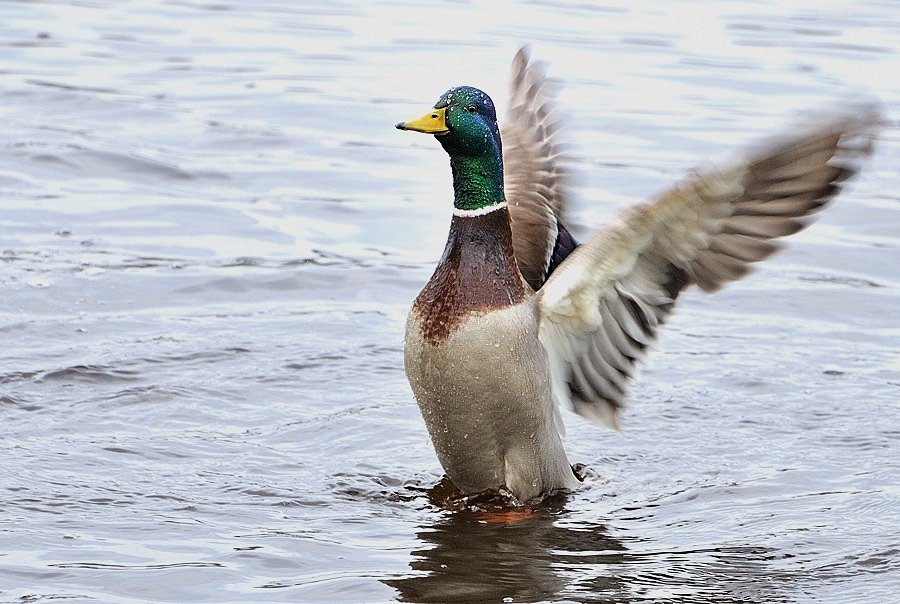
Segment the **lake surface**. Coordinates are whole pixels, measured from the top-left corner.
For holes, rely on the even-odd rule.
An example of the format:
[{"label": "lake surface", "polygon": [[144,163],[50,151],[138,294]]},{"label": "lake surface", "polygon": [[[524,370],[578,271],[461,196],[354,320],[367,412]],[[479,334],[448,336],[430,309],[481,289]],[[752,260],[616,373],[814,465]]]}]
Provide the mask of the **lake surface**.
[{"label": "lake surface", "polygon": [[428,277],[442,249],[451,213],[447,156],[430,137],[397,132],[392,124],[422,114],[449,86],[466,83],[488,90],[503,108],[508,65],[519,44],[527,42],[562,82],[580,184],[571,214],[580,238],[625,206],[664,188],[690,167],[782,125],[798,112],[866,94],[880,97],[891,121],[900,111],[897,2],[497,2],[490,10],[459,2],[86,1],[0,3],[0,510],[0,602],[196,602],[895,602],[900,589],[900,135],[888,127],[860,178],[814,225],[747,279],[712,297],[689,291],[634,386],[622,436],[567,415],[569,458],[588,467],[584,489],[543,503],[530,519],[491,523],[473,511],[445,511],[428,497],[441,472],[402,370],[402,331],[408,306]]}]

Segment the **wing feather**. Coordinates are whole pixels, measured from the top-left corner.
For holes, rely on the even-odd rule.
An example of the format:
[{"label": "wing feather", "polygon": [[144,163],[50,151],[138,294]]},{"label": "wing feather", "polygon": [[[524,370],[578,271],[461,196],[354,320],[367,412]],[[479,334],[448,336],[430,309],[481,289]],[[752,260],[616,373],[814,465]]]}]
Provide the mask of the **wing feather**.
[{"label": "wing feather", "polygon": [[618,414],[625,402],[628,381],[637,364],[672,309],[682,289],[692,283],[709,292],[748,274],[751,263],[766,259],[781,247],[777,239],[797,232],[809,224],[811,216],[840,191],[842,183],[856,172],[860,162],[870,151],[881,118],[875,107],[861,107],[818,120],[818,126],[808,127],[770,143],[751,147],[723,164],[699,169],[657,199],[624,210],[613,223],[599,231],[568,257],[538,292],[540,313],[539,335],[549,355],[555,399],[588,418],[617,428]]},{"label": "wing feather", "polygon": [[569,176],[565,164],[566,156],[562,142],[563,120],[555,102],[556,86],[546,77],[543,67],[538,63],[530,62],[528,48],[522,48],[516,55],[512,64],[509,91],[509,104],[505,122],[501,126],[506,197],[509,203],[514,253],[521,272],[530,285],[536,290],[540,288],[553,268],[551,261],[561,233],[560,223],[565,211]]}]

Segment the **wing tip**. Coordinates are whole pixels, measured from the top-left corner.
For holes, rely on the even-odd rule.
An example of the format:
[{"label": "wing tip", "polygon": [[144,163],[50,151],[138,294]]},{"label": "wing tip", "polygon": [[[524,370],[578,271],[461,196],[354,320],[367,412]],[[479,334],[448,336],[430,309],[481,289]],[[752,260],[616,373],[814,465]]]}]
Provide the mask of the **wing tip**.
[{"label": "wing tip", "polygon": [[598,425],[609,428],[621,434],[623,433],[621,421],[621,412],[625,407],[624,401],[614,401],[604,398],[599,401],[589,401],[577,396],[572,397],[573,411],[582,417]]}]

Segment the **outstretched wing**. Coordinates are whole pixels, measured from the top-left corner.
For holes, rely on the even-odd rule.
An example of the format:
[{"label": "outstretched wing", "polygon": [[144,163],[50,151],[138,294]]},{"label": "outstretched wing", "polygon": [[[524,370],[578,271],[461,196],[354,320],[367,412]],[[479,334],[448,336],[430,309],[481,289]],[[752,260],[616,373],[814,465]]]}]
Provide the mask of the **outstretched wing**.
[{"label": "outstretched wing", "polygon": [[595,233],[567,259],[540,290],[540,338],[550,356],[554,393],[559,403],[570,402],[577,413],[600,423],[617,428],[617,414],[624,405],[628,382],[636,364],[671,310],[681,290],[692,283],[709,292],[749,273],[751,263],[764,259],[781,247],[776,239],[797,232],[811,222],[805,219],[840,191],[841,183],[857,171],[859,160],[869,153],[880,118],[875,107],[857,107],[855,111],[817,120],[818,125],[752,148],[720,166],[700,169],[651,202],[625,209],[613,223]]},{"label": "outstretched wing", "polygon": [[509,203],[514,253],[521,272],[535,290],[539,289],[553,269],[575,248],[576,244],[561,223],[566,203],[566,188],[569,178],[564,165],[564,149],[560,139],[562,119],[554,101],[556,94],[553,83],[547,78],[541,65],[530,62],[527,48],[521,48],[512,62],[507,117],[501,128],[506,196]]}]

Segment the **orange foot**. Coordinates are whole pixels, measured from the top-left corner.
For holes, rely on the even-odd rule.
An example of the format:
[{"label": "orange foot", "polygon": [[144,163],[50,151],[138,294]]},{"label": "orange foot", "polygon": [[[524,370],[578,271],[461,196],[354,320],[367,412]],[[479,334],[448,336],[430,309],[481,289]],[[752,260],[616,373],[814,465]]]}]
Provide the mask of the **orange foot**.
[{"label": "orange foot", "polygon": [[514,523],[533,518],[538,515],[536,511],[531,508],[527,507],[476,512],[474,515],[477,520],[483,521],[491,524]]}]

